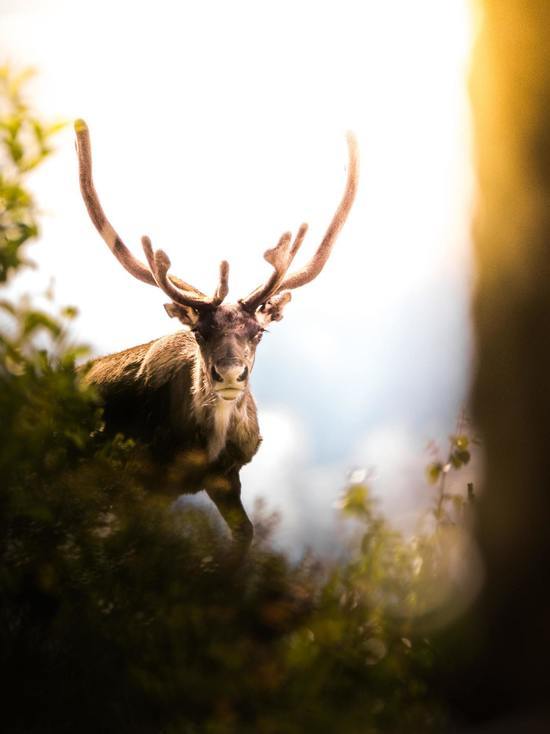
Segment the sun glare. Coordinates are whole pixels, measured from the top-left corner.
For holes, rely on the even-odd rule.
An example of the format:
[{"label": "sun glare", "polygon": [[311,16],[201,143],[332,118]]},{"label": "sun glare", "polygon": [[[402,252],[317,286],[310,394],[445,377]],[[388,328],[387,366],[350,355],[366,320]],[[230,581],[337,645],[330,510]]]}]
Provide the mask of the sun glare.
[{"label": "sun glare", "polygon": [[[2,44],[14,61],[34,64],[40,71],[37,87],[42,107],[69,118],[84,117],[91,127],[97,182],[104,205],[123,237],[135,248],[144,232],[170,252],[175,270],[204,288],[215,283],[215,262],[225,256],[233,264],[231,296],[237,298],[266,273],[260,254],[286,229],[296,229],[304,218],[311,226],[303,257],[321,236],[341,194],[345,176],[345,130],[353,128],[360,142],[362,171],[358,201],[322,290],[314,287],[307,298],[323,303],[322,291],[343,282],[373,303],[421,286],[465,250],[469,180],[468,121],[465,84],[470,35],[468,8],[463,2],[382,3],[281,3],[260,6],[251,2],[197,4],[160,2],[153,16],[145,4],[121,2],[113,6],[99,2],[86,17],[86,33],[77,32],[79,5],[44,0],[25,13],[16,9],[2,23]],[[115,283],[123,280],[84,217],[76,184],[72,131],[65,133],[61,155],[35,183],[50,216],[43,235],[56,249],[44,248],[44,267],[54,271],[62,296],[74,300],[70,274],[78,261],[91,277],[78,285],[78,301],[97,301],[93,273]],[[76,260],[73,243],[77,232],[79,242]]]}]

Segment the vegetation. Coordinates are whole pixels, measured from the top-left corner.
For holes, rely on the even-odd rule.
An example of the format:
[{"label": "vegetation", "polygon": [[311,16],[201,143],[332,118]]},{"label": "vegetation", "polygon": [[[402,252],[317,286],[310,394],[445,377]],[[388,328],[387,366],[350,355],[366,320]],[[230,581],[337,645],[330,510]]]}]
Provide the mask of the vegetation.
[{"label": "vegetation", "polygon": [[28,70],[16,75],[7,67],[0,67],[0,284],[6,282],[11,272],[28,262],[22,258],[22,249],[25,243],[38,234],[37,208],[24,182],[27,175],[41,163],[52,151],[50,142],[53,135],[62,127],[62,123],[47,124],[34,114],[27,104],[22,90],[25,83],[33,72]]},{"label": "vegetation", "polygon": [[[0,664],[7,677],[3,685],[3,731],[18,733],[73,732],[300,734],[307,732],[439,732],[447,715],[432,683],[438,653],[429,633],[443,622],[460,588],[453,555],[462,507],[445,494],[444,476],[467,461],[467,439],[462,433],[452,438],[450,461],[433,463],[429,474],[438,485],[433,521],[423,533],[405,540],[377,512],[369,490],[362,480],[350,482],[342,496],[341,511],[355,528],[345,561],[326,563],[308,554],[297,564],[269,547],[271,520],[256,513],[257,542],[245,563],[235,564],[225,536],[207,512],[174,510],[164,499],[144,490],[139,446],[119,435],[111,442],[102,437],[101,407],[93,390],[84,384],[74,362],[85,350],[70,341],[71,308],[51,317],[26,300],[16,304],[4,299],[0,351]],[[23,248],[37,233],[36,208],[26,188],[26,175],[47,156],[54,128],[37,119],[22,100],[23,78],[2,69],[0,93],[0,157],[10,163],[0,177],[0,279],[5,282],[25,261]]]}]

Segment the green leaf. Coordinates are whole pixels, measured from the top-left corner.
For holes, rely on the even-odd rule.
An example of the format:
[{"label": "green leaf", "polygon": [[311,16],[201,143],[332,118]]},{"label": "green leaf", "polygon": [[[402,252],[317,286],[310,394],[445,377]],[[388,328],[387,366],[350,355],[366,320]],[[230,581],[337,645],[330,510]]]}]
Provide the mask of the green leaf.
[{"label": "green leaf", "polygon": [[61,327],[58,322],[44,312],[38,311],[30,311],[22,318],[22,335],[25,337],[30,335],[38,330],[43,329],[56,337],[61,333]]},{"label": "green leaf", "polygon": [[452,466],[456,469],[460,468],[468,463],[470,459],[470,452],[464,449],[457,449],[451,454],[450,459]]},{"label": "green leaf", "polygon": [[348,489],[343,497],[338,504],[339,507],[344,513],[352,515],[366,515],[369,511],[369,495],[367,486],[362,484],[353,484]]},{"label": "green leaf", "polygon": [[467,449],[469,444],[469,439],[467,435],[462,434],[460,435],[456,435],[451,437],[451,441],[454,446],[458,449],[463,450]]},{"label": "green leaf", "polygon": [[73,306],[66,306],[61,309],[60,315],[64,318],[71,320],[76,318],[79,312],[77,307]]},{"label": "green leaf", "polygon": [[433,462],[426,467],[426,474],[429,484],[436,484],[440,477],[442,473],[443,469],[443,465],[439,462]]}]

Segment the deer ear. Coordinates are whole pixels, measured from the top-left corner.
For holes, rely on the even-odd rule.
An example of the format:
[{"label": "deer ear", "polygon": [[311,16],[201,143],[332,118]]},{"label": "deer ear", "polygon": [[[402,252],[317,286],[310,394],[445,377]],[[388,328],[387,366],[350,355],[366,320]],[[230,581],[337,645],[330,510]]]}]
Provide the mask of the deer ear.
[{"label": "deer ear", "polygon": [[262,325],[266,325],[273,321],[282,321],[284,308],[291,299],[292,295],[290,291],[283,291],[283,292],[274,296],[270,299],[255,313],[258,320]]},{"label": "deer ear", "polygon": [[199,319],[199,315],[193,308],[172,302],[164,305],[165,310],[170,318],[178,318],[182,324],[192,327],[196,325]]}]

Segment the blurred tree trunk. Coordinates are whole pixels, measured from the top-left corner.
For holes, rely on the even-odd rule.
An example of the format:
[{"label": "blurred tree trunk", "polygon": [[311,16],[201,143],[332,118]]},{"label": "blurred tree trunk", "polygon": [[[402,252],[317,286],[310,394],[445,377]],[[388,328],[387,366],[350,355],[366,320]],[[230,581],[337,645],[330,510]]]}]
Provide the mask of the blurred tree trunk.
[{"label": "blurred tree trunk", "polygon": [[476,9],[481,11],[482,30],[477,40],[471,83],[473,106],[476,162],[479,188],[475,218],[475,251],[477,271],[473,314],[478,359],[473,389],[473,408],[483,439],[486,458],[486,473],[479,508],[477,535],[487,575],[482,593],[468,620],[466,637],[476,659],[471,659],[463,686],[470,714],[479,719],[515,712],[531,712],[550,707],[550,2],[546,0],[479,0]]}]

